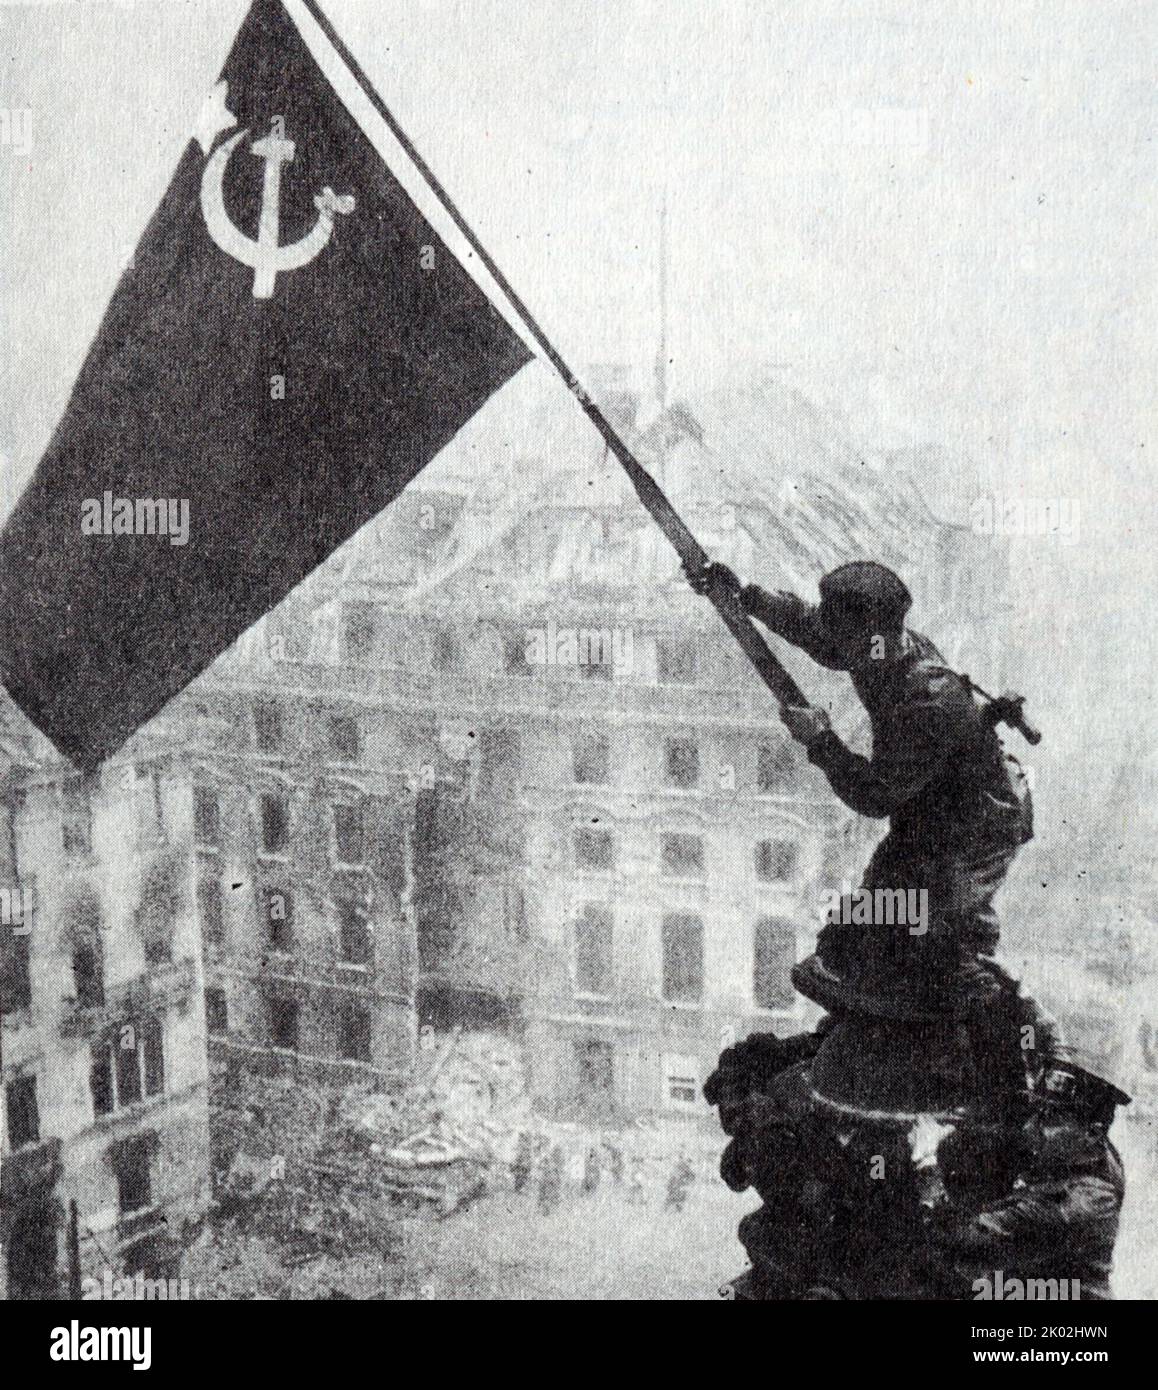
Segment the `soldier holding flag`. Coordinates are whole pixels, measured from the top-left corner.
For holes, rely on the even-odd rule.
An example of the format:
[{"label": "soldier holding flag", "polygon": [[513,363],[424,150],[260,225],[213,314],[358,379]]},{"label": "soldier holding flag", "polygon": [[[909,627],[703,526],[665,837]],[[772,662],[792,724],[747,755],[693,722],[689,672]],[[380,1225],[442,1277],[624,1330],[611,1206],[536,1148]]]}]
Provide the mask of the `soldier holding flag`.
[{"label": "soldier holding flag", "polygon": [[[976,956],[992,956],[999,938],[993,899],[1020,847],[1033,835],[1029,796],[1015,763],[1005,754],[993,724],[1010,713],[1008,700],[979,705],[971,681],[948,668],[932,641],[904,625],[912,599],[901,579],[884,565],[863,561],[843,565],[820,580],[820,603],[814,606],[793,595],[743,585],[728,567],[713,563],[689,576],[696,591],[735,604],[828,669],[847,671],[872,723],[872,757],[853,753],[833,730],[825,711],[809,706],[783,708],[781,718],[844,803],[863,816],[889,819],[889,831],[876,849],[863,877],[864,890],[927,890],[929,907],[927,929],[916,932],[904,927],[869,933],[834,914],[818,938],[819,970],[874,990],[903,977],[916,999],[937,1006],[946,983],[994,992],[997,967],[976,968]],[[819,1001],[839,1008],[840,997]]]}]

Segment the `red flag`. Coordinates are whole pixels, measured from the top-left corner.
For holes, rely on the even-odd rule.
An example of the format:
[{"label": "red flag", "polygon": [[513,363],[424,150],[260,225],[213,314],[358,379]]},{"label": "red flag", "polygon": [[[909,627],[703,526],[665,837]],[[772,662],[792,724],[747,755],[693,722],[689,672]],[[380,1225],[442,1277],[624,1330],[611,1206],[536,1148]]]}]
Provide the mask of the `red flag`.
[{"label": "red flag", "polygon": [[30,718],[80,767],[97,765],[403,488],[530,355],[420,212],[328,81],[280,3],[256,0],[236,40],[198,127],[115,295],[48,450],[0,538],[0,679]]}]

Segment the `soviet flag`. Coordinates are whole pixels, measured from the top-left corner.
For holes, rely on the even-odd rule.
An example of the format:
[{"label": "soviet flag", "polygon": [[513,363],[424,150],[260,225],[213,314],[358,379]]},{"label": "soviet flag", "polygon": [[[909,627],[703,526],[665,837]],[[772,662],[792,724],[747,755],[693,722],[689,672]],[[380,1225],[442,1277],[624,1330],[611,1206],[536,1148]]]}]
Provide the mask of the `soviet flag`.
[{"label": "soviet flag", "polygon": [[48,449],[0,537],[0,680],[33,722],[79,767],[94,768],[403,488],[528,359],[528,350],[415,205],[329,80],[286,10],[275,0],[256,0],[165,194],[116,290]]}]

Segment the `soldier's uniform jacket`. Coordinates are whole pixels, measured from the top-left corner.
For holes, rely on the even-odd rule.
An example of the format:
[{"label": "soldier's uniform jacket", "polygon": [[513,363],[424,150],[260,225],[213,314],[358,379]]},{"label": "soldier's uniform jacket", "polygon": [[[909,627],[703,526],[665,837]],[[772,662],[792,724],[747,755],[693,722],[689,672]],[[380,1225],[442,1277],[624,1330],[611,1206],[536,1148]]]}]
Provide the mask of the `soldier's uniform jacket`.
[{"label": "soldier's uniform jacket", "polygon": [[1113,1145],[1106,1141],[1099,1159],[1065,1174],[1029,1174],[1007,1197],[953,1223],[945,1233],[946,1244],[953,1253],[959,1272],[965,1265],[976,1275],[992,1278],[998,1269],[1006,1278],[1080,1280],[1080,1299],[1095,1301],[1108,1300],[1113,1251],[1124,1192],[1122,1163]]},{"label": "soldier's uniform jacket", "polygon": [[[824,771],[835,793],[853,810],[868,817],[890,818],[890,840],[897,852],[922,855],[944,851],[1014,848],[1029,838],[1028,810],[1017,789],[1000,740],[964,679],[949,669],[933,644],[924,636],[905,629],[903,654],[897,661],[868,662],[850,673],[855,689],[871,720],[873,746],[871,760],[851,752],[834,732],[826,733],[809,748],[809,758]],[[753,585],[744,590],[744,606],[754,617],[828,669],[843,669],[814,607],[790,594],[771,594]]]}]

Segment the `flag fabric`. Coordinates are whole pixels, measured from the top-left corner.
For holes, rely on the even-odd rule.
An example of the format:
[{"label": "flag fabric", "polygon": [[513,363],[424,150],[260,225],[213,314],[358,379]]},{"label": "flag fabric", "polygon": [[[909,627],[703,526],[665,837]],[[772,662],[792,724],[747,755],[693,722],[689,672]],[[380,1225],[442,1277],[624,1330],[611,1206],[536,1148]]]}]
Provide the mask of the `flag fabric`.
[{"label": "flag fabric", "polygon": [[79,767],[94,768],[403,488],[531,354],[417,208],[327,79],[278,0],[255,0],[179,165],[113,297],[52,441],[0,538],[0,679],[31,720]]}]

